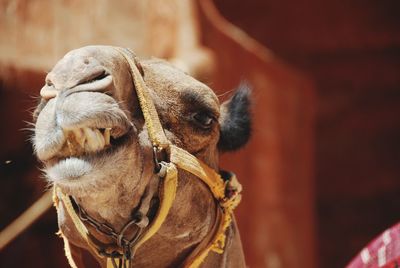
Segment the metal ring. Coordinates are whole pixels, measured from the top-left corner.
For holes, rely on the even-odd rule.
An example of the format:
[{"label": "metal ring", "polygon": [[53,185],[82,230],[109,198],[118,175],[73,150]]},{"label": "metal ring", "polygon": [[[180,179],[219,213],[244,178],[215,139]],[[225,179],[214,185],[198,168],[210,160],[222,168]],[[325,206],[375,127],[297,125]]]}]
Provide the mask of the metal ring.
[{"label": "metal ring", "polygon": [[138,229],[135,234],[135,236],[137,236],[141,227],[137,225],[137,220],[135,219],[133,220],[132,220],[126,224],[118,235],[117,241],[117,245],[123,248],[125,246],[125,242],[124,244],[122,243],[124,239],[124,234],[128,228],[134,224],[138,227]]},{"label": "metal ring", "polygon": [[157,173],[157,174],[160,178],[164,178],[166,176],[167,172],[167,165],[169,165],[165,162],[163,160],[160,164],[159,162],[160,168]]}]

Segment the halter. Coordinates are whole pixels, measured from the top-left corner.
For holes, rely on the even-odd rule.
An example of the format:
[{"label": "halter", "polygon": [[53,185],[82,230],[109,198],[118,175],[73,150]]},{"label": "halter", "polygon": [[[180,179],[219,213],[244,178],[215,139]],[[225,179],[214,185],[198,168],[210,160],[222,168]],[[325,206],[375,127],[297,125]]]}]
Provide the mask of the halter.
[{"label": "halter", "polygon": [[[241,186],[234,175],[230,173],[227,178],[223,177],[200,160],[185,150],[172,144],[165,135],[154,104],[151,98],[147,87],[138,68],[138,64],[132,52],[118,47],[114,47],[125,59],[130,67],[130,71],[148,132],[149,138],[152,144],[154,152],[155,172],[160,178],[158,210],[151,223],[143,222],[143,217],[135,218],[128,222],[119,233],[115,232],[112,227],[98,222],[87,214],[79,205],[75,203],[72,197],[64,194],[59,187],[54,187],[54,202],[57,209],[59,201],[63,202],[64,207],[82,238],[86,241],[90,249],[98,256],[107,259],[107,268],[126,267],[131,267],[133,257],[137,249],[157,232],[166,218],[175,198],[178,182],[178,168],[190,172],[206,184],[213,195],[216,202],[216,222],[210,233],[206,237],[194,250],[184,262],[183,267],[195,268],[200,266],[211,250],[222,255],[225,246],[226,230],[231,224],[234,208],[239,204],[241,197]],[[90,234],[84,222],[88,223],[98,231],[114,239],[117,245],[112,246],[103,244]],[[67,238],[61,234],[64,240],[66,255],[71,266],[76,267],[70,251]],[[133,225],[139,229],[129,241],[124,236],[124,232]]]}]

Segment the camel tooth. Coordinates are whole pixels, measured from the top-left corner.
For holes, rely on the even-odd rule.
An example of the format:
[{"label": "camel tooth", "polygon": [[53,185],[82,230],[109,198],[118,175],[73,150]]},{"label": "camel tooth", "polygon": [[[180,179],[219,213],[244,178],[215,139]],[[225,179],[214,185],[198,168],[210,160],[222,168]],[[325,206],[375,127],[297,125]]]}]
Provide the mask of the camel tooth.
[{"label": "camel tooth", "polygon": [[104,132],[103,136],[104,134],[105,145],[109,145],[110,143],[110,136],[111,128],[106,128],[104,131]]},{"label": "camel tooth", "polygon": [[103,136],[99,129],[95,129],[94,132],[96,134],[97,146],[97,150],[99,150],[103,148],[104,148],[105,144],[105,141]]},{"label": "camel tooth", "polygon": [[89,151],[93,151],[92,152],[97,150],[98,146],[97,136],[95,132],[90,128],[85,127],[84,129],[83,127],[83,131],[86,137],[85,150]]},{"label": "camel tooth", "polygon": [[74,133],[76,141],[82,148],[84,148],[85,140],[86,140],[86,136],[83,130],[81,129],[73,129],[72,132]]},{"label": "camel tooth", "polygon": [[72,155],[74,150],[73,145],[70,140],[72,135],[71,131],[63,129],[64,137],[65,135],[65,140],[64,149],[65,155]]},{"label": "camel tooth", "polygon": [[[77,155],[81,152],[83,147],[78,143],[78,138],[74,130],[70,129],[65,129],[63,130],[65,137],[65,142],[63,148],[60,152],[61,155],[64,156],[68,156]],[[82,136],[83,136],[83,134],[79,135]]]},{"label": "camel tooth", "polygon": [[69,155],[73,155],[74,151],[73,144],[67,139],[66,141],[69,153]]}]

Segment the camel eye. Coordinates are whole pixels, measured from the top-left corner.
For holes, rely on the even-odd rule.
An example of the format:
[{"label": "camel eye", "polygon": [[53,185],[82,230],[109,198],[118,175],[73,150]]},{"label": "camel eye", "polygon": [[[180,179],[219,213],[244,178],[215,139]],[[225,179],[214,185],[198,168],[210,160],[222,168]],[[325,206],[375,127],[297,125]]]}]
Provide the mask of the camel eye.
[{"label": "camel eye", "polygon": [[198,123],[202,128],[207,129],[211,127],[214,121],[214,117],[208,113],[206,112],[201,112],[194,114],[193,117],[196,123]]}]

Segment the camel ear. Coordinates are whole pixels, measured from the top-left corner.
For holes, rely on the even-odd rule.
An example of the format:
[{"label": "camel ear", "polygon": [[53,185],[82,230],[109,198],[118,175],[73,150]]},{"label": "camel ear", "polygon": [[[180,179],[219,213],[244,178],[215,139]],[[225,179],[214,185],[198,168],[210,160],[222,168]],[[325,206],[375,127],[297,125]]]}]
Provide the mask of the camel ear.
[{"label": "camel ear", "polygon": [[218,149],[221,151],[233,151],[238,149],[245,145],[250,138],[251,130],[251,117],[250,110],[251,102],[250,98],[251,92],[249,85],[246,83],[241,83],[231,98],[222,104],[221,108],[220,127],[220,138],[218,144]]}]

